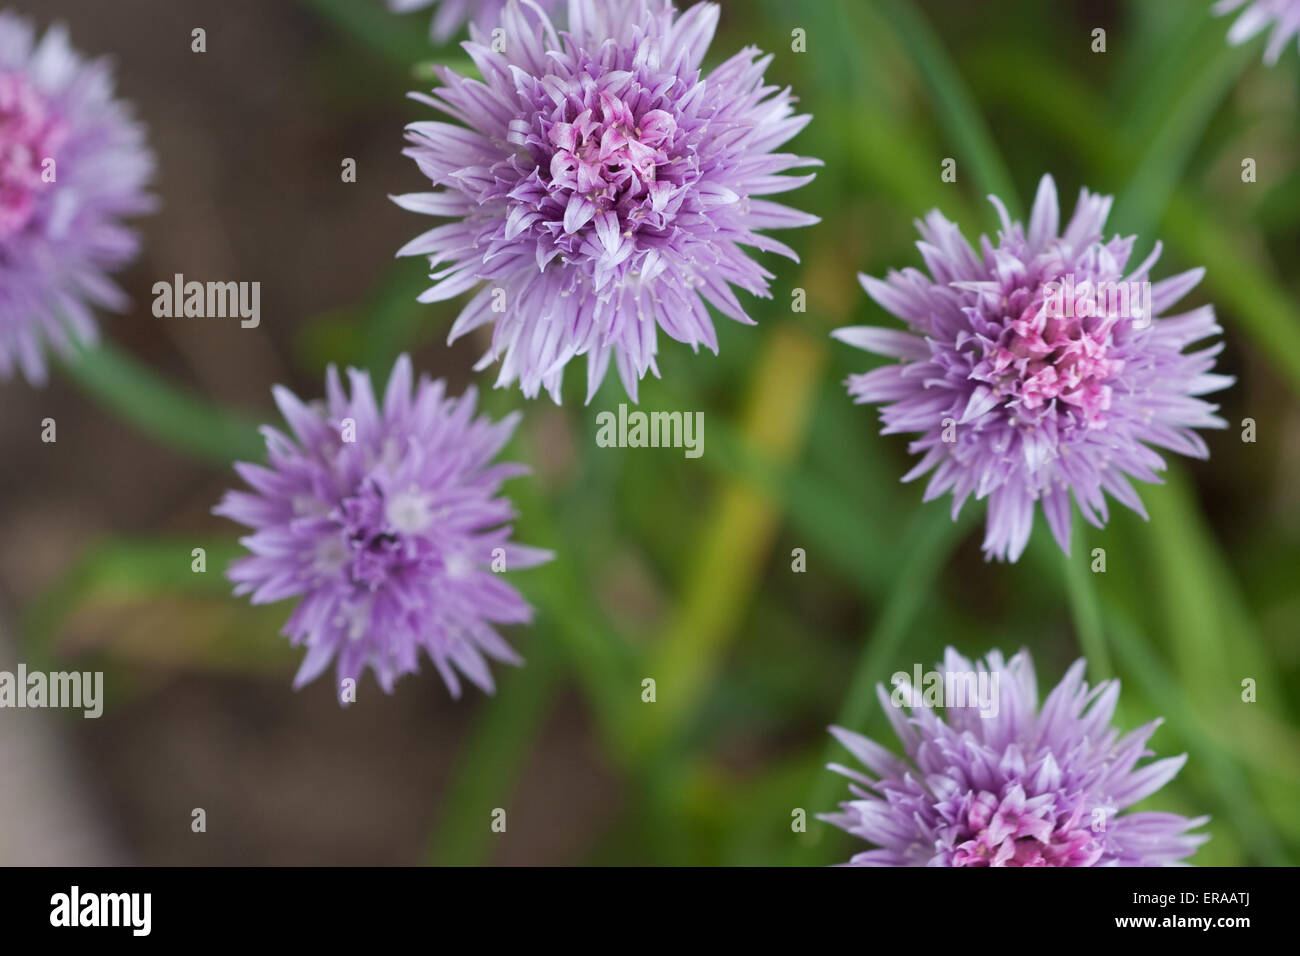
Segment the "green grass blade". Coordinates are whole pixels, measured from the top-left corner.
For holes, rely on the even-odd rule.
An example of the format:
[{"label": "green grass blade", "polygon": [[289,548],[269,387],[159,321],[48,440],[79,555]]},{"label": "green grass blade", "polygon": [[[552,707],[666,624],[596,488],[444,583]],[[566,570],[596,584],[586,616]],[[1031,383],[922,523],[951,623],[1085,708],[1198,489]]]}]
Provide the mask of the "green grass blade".
[{"label": "green grass blade", "polygon": [[1164,666],[1138,630],[1116,608],[1107,607],[1108,617],[1116,637],[1114,648],[1124,671],[1167,720],[1189,751],[1189,767],[1216,794],[1218,805],[1224,808],[1243,841],[1257,858],[1271,866],[1286,862],[1277,836],[1262,813],[1245,774],[1230,753],[1218,744],[1194,702]]},{"label": "green grass blade", "polygon": [[1072,554],[1060,556],[1066,592],[1078,639],[1088,663],[1089,675],[1095,683],[1114,676],[1102,620],[1102,615],[1090,565],[1091,557],[1082,521],[1076,516],[1072,533]]},{"label": "green grass blade", "polygon": [[223,465],[235,460],[261,461],[264,453],[264,444],[253,422],[236,416],[173,384],[111,343],[105,342],[96,347],[74,346],[74,353],[60,365],[68,377],[92,397],[147,434],[169,447],[204,461]]},{"label": "green grass blade", "polygon": [[1204,284],[1215,300],[1228,307],[1260,350],[1263,358],[1275,366],[1285,379],[1294,395],[1300,396],[1300,306],[1288,295],[1275,276],[1254,249],[1248,237],[1214,219],[1188,196],[1181,194],[1172,198],[1166,219],[1170,242],[1190,261],[1209,264]]},{"label": "green grass blade", "polygon": [[960,168],[969,166],[977,186],[984,194],[995,194],[1002,199],[1013,218],[1020,217],[1022,207],[1012,178],[983,119],[977,104],[962,77],[915,3],[902,0],[878,0],[877,7],[918,69],[928,89],[939,122],[950,138]]},{"label": "green grass blade", "polygon": [[406,73],[414,65],[428,59],[432,45],[426,30],[416,26],[416,21],[395,16],[380,3],[361,0],[303,0],[304,4],[330,23],[342,33],[366,47],[374,54]]},{"label": "green grass blade", "polygon": [[1133,134],[1132,142],[1141,142],[1145,148],[1117,199],[1111,224],[1123,235],[1149,236],[1163,215],[1213,115],[1247,61],[1247,53],[1239,47],[1228,47],[1219,40],[1196,63],[1196,67],[1155,126]]},{"label": "green grass blade", "polygon": [[427,855],[431,865],[479,865],[489,858],[491,841],[499,836],[491,830],[492,812],[498,807],[506,810],[507,835],[509,831],[511,799],[526,760],[531,755],[559,683],[558,651],[551,644],[554,628],[543,623],[527,642],[525,667],[503,679],[496,695],[486,703],[478,724],[466,744],[465,757],[457,763],[445,801],[438,818],[436,836]]},{"label": "green grass blade", "polygon": [[[910,532],[902,537],[905,551],[899,558],[895,580],[876,624],[867,640],[836,720],[837,725],[859,732],[865,731],[879,707],[873,688],[892,668],[909,633],[912,622],[926,601],[945,565],[947,557],[974,521],[974,509],[966,509],[955,523],[945,507],[928,507],[917,512]],[[844,782],[839,776],[823,769],[818,775],[806,806],[810,814],[830,811]],[[823,842],[825,825],[811,825],[792,853],[791,863],[808,863],[809,851]],[[820,767],[838,758],[843,748],[829,737]]]}]

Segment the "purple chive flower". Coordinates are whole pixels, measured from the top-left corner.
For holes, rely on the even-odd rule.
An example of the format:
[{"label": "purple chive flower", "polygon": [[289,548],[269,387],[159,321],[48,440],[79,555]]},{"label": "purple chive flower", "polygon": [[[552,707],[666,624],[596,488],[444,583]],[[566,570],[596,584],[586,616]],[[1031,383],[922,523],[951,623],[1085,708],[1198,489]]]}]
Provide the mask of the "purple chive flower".
[{"label": "purple chive flower", "polygon": [[[966,681],[966,706],[948,706],[942,719],[912,695],[922,690],[903,680],[891,694],[878,685],[878,697],[905,750],[906,760],[856,733],[833,726],[832,733],[875,777],[832,763],[829,768],[849,778],[853,800],[840,803],[841,810],[821,818],[879,847],[853,856],[850,866],[1156,866],[1172,864],[1189,857],[1209,836],[1188,832],[1209,820],[1159,812],[1120,813],[1164,786],[1181,769],[1187,755],[1158,760],[1137,768],[1138,761],[1152,755],[1145,745],[1162,721],[1156,719],[1121,738],[1109,725],[1119,693],[1118,681],[1105,681],[1090,690],[1083,680],[1084,660],[1076,661],[1040,708],[1032,662],[1025,650],[1005,662],[997,651],[975,665],[949,648],[939,673]],[[972,707],[981,679],[992,692]]]},{"label": "purple chive flower", "polygon": [[511,543],[512,505],[499,494],[503,480],[528,473],[524,465],[491,463],[517,426],[517,412],[497,423],[475,414],[476,394],[472,387],[461,399],[446,397],[443,383],[422,377],[413,392],[411,359],[403,355],[395,365],[380,406],[367,373],[349,369],[351,396],[346,393],[335,366],[328,369],[325,402],[307,405],[279,385],[272,393],[295,438],[264,425],[270,467],[240,463],[234,467],[254,491],[229,491],[214,512],[254,529],[242,542],[253,553],[232,563],[227,576],[256,604],[301,597],[282,633],[308,648],[294,687],[313,681],[335,657],[339,679],[358,678],[368,665],[388,693],[396,677],[417,670],[419,651],[423,648],[456,698],[461,691],[456,669],[488,693],[495,686],[484,657],[516,664],[521,660],[493,626],[530,622],[532,609],[497,572],[531,567],[551,559],[552,553]]},{"label": "purple chive flower", "polygon": [[503,16],[505,53],[496,53],[481,41],[464,45],[483,76],[481,83],[442,69],[443,87],[422,99],[465,125],[421,121],[408,127],[409,154],[439,191],[393,198],[406,209],[453,219],[410,242],[398,255],[429,255],[435,283],[420,299],[431,303],[480,287],[451,328],[452,341],[479,326],[494,322],[493,344],[477,368],[503,358],[497,386],[518,382],[528,398],[545,388],[558,403],[564,366],[577,355],[587,358],[588,402],[605,375],[612,355],[627,393],[635,400],[638,380],[655,367],[658,329],[684,343],[718,349],[706,302],[733,319],[752,324],[730,286],[766,298],[771,275],[741,251],[744,245],[797,258],[791,249],[757,230],[808,225],[817,219],[760,197],[806,184],[812,177],[777,174],[819,162],[774,150],[799,132],[810,118],[792,115],[792,96],[762,83],[769,58],[748,47],[703,78],[699,67],[719,19],[717,4],[699,3],[679,16],[665,0],[570,0],[568,32],[558,36],[546,14],[532,2],[511,0]]},{"label": "purple chive flower", "polygon": [[1071,528],[1070,492],[1086,521],[1101,528],[1109,517],[1104,492],[1146,517],[1129,477],[1155,483],[1166,463],[1148,445],[1204,459],[1209,450],[1194,429],[1225,427],[1214,406],[1196,397],[1231,385],[1233,378],[1210,373],[1222,344],[1185,354],[1182,349],[1221,331],[1210,304],[1164,319],[1162,314],[1196,285],[1205,273],[1200,267],[1152,284],[1147,275],[1161,253],[1161,243],[1134,271],[1124,274],[1136,237],[1101,240],[1112,199],[1082,190],[1073,216],[1061,232],[1055,182],[1043,176],[1027,229],[1011,221],[1001,201],[991,196],[1003,224],[996,244],[984,236],[977,256],[956,226],[935,209],[917,226],[929,275],[910,268],[879,279],[860,277],[869,296],[908,325],[908,332],[866,326],[840,329],[833,335],[848,344],[902,360],[847,380],[856,403],[882,403],[883,433],[922,433],[908,448],[924,457],[902,480],[909,481],[933,470],[924,496],[927,501],[952,491],[954,519],[969,495],[990,500],[984,549],[987,558],[1018,560],[1028,541],[1037,501],[1058,544],[1068,554]]},{"label": "purple chive flower", "polygon": [[71,341],[92,342],[98,336],[91,306],[120,310],[128,304],[124,293],[106,276],[135,257],[139,243],[134,233],[120,225],[119,218],[149,211],[154,204],[144,190],[155,166],[140,125],[135,122],[127,105],[113,98],[113,75],[106,61],[86,62],[70,47],[66,30],[56,25],[38,39],[28,21],[0,11],[0,380],[10,378],[16,365],[31,384],[43,384],[47,374],[44,352],[47,344],[65,353]]},{"label": "purple chive flower", "polygon": [[1233,24],[1228,33],[1228,41],[1233,45],[1243,44],[1272,25],[1272,33],[1264,54],[1265,61],[1271,65],[1276,64],[1290,39],[1300,37],[1300,0],[1218,0],[1213,9],[1214,16],[1223,16],[1246,6],[1244,11]]},{"label": "purple chive flower", "polygon": [[[442,43],[454,35],[467,23],[472,23],[484,31],[490,31],[500,25],[502,13],[508,0],[388,0],[389,7],[396,13],[404,13],[437,5],[431,28],[431,35],[436,42]],[[555,11],[561,4],[562,0],[537,0],[540,6],[547,11]]]}]

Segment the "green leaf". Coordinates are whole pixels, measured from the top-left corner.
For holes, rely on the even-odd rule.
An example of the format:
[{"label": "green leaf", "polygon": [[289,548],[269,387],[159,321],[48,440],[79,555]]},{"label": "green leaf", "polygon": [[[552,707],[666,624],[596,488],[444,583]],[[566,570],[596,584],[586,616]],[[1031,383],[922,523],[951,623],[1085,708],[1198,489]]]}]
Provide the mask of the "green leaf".
[{"label": "green leaf", "polygon": [[1285,863],[1278,838],[1252,792],[1248,779],[1229,750],[1219,744],[1196,704],[1197,698],[1188,694],[1167,670],[1141,633],[1118,607],[1107,606],[1107,616],[1116,638],[1114,647],[1123,670],[1168,721],[1170,729],[1179,736],[1190,753],[1189,767],[1199,770],[1196,776],[1214,792],[1218,803],[1229,816],[1233,825],[1256,858],[1270,865]]},{"label": "green leaf", "polygon": [[380,3],[363,0],[303,0],[304,4],[333,25],[343,34],[365,46],[373,53],[403,71],[407,71],[412,65],[427,60],[432,46],[428,33],[428,19],[405,19],[394,15]]},{"label": "green leaf", "polygon": [[1095,683],[1114,676],[1104,630],[1099,601],[1093,582],[1087,538],[1082,520],[1075,516],[1072,533],[1072,554],[1060,556],[1066,590],[1078,638],[1088,663],[1089,673]]},{"label": "green leaf", "polygon": [[[695,709],[728,642],[735,637],[761,577],[761,563],[767,556],[781,515],[779,502],[762,489],[734,480],[723,485],[709,519],[688,551],[692,558],[685,591],[666,629],[650,671],[657,681],[663,700],[657,704],[659,719],[651,726],[661,740]],[[753,375],[742,431],[749,445],[779,465],[787,464],[802,451],[816,389],[817,376],[825,364],[826,348],[821,342],[787,328],[775,330]]]},{"label": "green leaf", "polygon": [[[910,632],[912,622],[931,594],[950,554],[973,523],[975,509],[966,509],[955,523],[945,507],[925,507],[916,513],[910,531],[902,537],[896,568],[896,577],[875,626],[867,640],[836,720],[837,725],[856,732],[864,732],[878,711],[878,703],[874,689],[894,668],[900,649]],[[818,775],[806,807],[813,813],[828,812],[843,779],[824,768]],[[792,853],[792,863],[808,863],[809,848],[816,848],[824,836],[824,827],[811,827]],[[837,759],[843,748],[832,737],[826,747],[821,766]]]},{"label": "green leaf", "polygon": [[261,460],[265,447],[254,423],[236,416],[174,384],[106,341],[97,347],[75,345],[73,353],[61,366],[69,378],[91,396],[146,433],[170,447],[199,459],[218,464],[228,464],[233,460]]},{"label": "green leaf", "polygon": [[[252,607],[230,596],[232,586],[222,573],[231,560],[246,552],[235,540],[187,539],[111,539],[94,544],[28,607],[21,629],[29,657],[47,661],[77,650],[95,651],[165,666],[192,666],[203,670],[230,669],[247,670],[287,664],[296,654],[278,632],[288,611],[275,605]],[[79,621],[78,638],[94,638],[93,643],[75,648],[63,646],[69,626]],[[193,571],[193,549],[204,549],[205,571]]]},{"label": "green leaf", "polygon": [[969,167],[980,190],[985,194],[993,194],[1001,198],[1013,218],[1020,217],[1022,207],[1011,176],[982,117],[979,107],[949,56],[915,4],[907,0],[877,0],[876,5],[919,71],[929,90],[939,123],[949,136],[960,168]]},{"label": "green leaf", "polygon": [[499,807],[508,810],[518,779],[544,726],[546,714],[557,689],[560,672],[557,650],[552,644],[554,625],[543,619],[528,640],[525,667],[502,678],[497,694],[484,704],[475,729],[465,744],[465,755],[457,764],[436,823],[436,837],[429,850],[429,863],[436,865],[478,865],[489,857],[489,842],[496,837],[490,827],[492,810]]},{"label": "green leaf", "polygon": [[[1249,53],[1242,48],[1225,45],[1217,29],[1190,54],[1184,51],[1172,62],[1180,81],[1154,123],[1137,127],[1127,126],[1126,141],[1142,145],[1140,156],[1114,206],[1113,225],[1122,234],[1148,236],[1162,217],[1214,113],[1248,60]],[[1153,100],[1151,95],[1138,95],[1134,102],[1145,104]]]},{"label": "green leaf", "polygon": [[[1214,298],[1229,308],[1261,351],[1263,358],[1275,366],[1285,378],[1293,394],[1300,397],[1300,308],[1282,287],[1249,236],[1214,219],[1187,196],[1181,194],[1173,197],[1166,218],[1171,243],[1188,259],[1208,264],[1205,285]],[[1230,336],[1234,330],[1229,324],[1227,330]]]}]

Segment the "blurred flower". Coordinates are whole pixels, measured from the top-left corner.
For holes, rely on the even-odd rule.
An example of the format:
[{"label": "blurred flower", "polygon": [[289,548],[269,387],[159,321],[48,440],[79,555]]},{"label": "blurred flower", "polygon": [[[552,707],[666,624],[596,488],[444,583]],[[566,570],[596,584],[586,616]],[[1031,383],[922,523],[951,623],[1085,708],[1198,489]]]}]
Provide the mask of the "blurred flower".
[{"label": "blurred flower", "polygon": [[1264,58],[1267,63],[1273,64],[1278,61],[1287,43],[1293,38],[1300,37],[1300,0],[1218,0],[1213,9],[1215,16],[1222,16],[1244,7],[1245,11],[1233,24],[1228,33],[1228,42],[1234,45],[1245,43],[1272,25],[1273,31],[1266,48]]},{"label": "blurred flower", "polygon": [[407,244],[398,255],[429,255],[437,284],[420,297],[424,303],[449,299],[484,283],[450,329],[452,340],[483,324],[496,323],[491,347],[478,369],[504,357],[497,385],[518,383],[528,398],[545,388],[558,403],[564,366],[576,356],[587,356],[588,402],[614,359],[626,391],[635,399],[638,381],[655,368],[658,327],[678,341],[717,350],[716,335],[704,301],[735,320],[751,323],[730,285],[767,298],[770,274],[741,251],[744,245],[796,257],[790,248],[756,230],[808,225],[817,219],[758,197],[795,188],[812,178],[776,175],[818,161],[772,151],[798,133],[810,118],[792,115],[792,95],[762,84],[769,58],[748,47],[702,79],[699,67],[719,19],[716,4],[698,4],[679,17],[666,0],[572,0],[563,41],[540,8],[512,0],[504,15],[505,54],[478,42],[465,45],[485,80],[470,80],[443,69],[444,87],[421,99],[466,125],[422,121],[408,126],[409,154],[440,191],[394,197],[405,209],[454,219]]},{"label": "blurred flower", "polygon": [[308,406],[279,385],[272,392],[297,441],[265,425],[270,468],[241,463],[234,466],[254,492],[230,491],[213,511],[255,530],[241,541],[253,553],[232,563],[227,576],[256,604],[302,597],[282,632],[308,649],[294,683],[297,688],[315,679],[336,656],[339,680],[358,677],[368,665],[389,693],[395,677],[418,670],[418,650],[424,649],[456,698],[461,690],[456,668],[484,691],[493,691],[493,679],[483,655],[513,664],[521,660],[491,625],[530,622],[532,610],[498,572],[531,567],[551,559],[552,553],[511,543],[512,505],[498,493],[504,480],[528,472],[523,465],[490,463],[515,431],[518,413],[496,423],[475,414],[476,394],[472,388],[460,399],[445,397],[443,383],[422,378],[413,391],[411,359],[404,355],[396,362],[380,407],[366,373],[350,369],[351,397],[346,394],[334,365],[327,371],[326,402]]},{"label": "blurred flower", "polygon": [[69,45],[66,30],[56,25],[38,40],[30,23],[8,12],[0,12],[0,380],[10,378],[16,364],[29,381],[38,385],[46,380],[45,344],[66,352],[70,338],[85,343],[97,338],[91,305],[120,310],[127,306],[125,294],[105,275],[130,261],[138,251],[138,238],[118,222],[119,217],[147,212],[154,206],[144,190],[155,166],[141,127],[134,121],[127,105],[113,98],[113,76],[106,61],[85,62]]},{"label": "blurred flower", "polygon": [[1148,444],[1204,459],[1209,450],[1194,428],[1225,427],[1214,406],[1196,397],[1228,386],[1234,379],[1210,373],[1221,344],[1183,355],[1183,348],[1221,331],[1209,304],[1174,317],[1159,317],[1199,282],[1205,269],[1194,269],[1153,284],[1147,280],[1161,245],[1127,277],[1123,275],[1136,237],[1101,240],[1112,199],[1082,190],[1073,216],[1062,233],[1053,178],[1042,177],[1027,230],[1011,220],[999,199],[990,197],[1003,223],[997,245],[983,236],[977,256],[954,224],[935,209],[917,226],[929,275],[910,268],[881,280],[860,277],[868,295],[911,327],[908,332],[871,327],[844,328],[833,334],[843,342],[903,361],[848,378],[847,387],[857,403],[882,402],[883,433],[923,433],[908,449],[925,457],[903,478],[906,482],[934,470],[924,496],[927,502],[951,490],[954,518],[969,495],[990,499],[984,550],[988,558],[1017,560],[1027,544],[1037,501],[1059,546],[1068,553],[1071,528],[1070,491],[1085,519],[1100,528],[1109,517],[1104,492],[1145,517],[1144,509],[1127,476],[1154,483],[1166,463]]},{"label": "blurred flower", "polygon": [[1209,836],[1188,832],[1209,820],[1158,812],[1119,813],[1161,788],[1181,769],[1187,755],[1159,760],[1135,770],[1138,761],[1152,754],[1144,746],[1161,722],[1156,720],[1121,738],[1109,725],[1119,695],[1118,681],[1105,681],[1090,690],[1082,679],[1085,663],[1077,660],[1040,709],[1032,661],[1024,650],[1006,662],[997,651],[976,665],[949,648],[938,675],[972,685],[982,680],[992,689],[996,706],[985,709],[968,695],[963,706],[947,706],[942,719],[916,697],[922,690],[900,679],[892,695],[879,685],[877,694],[906,754],[906,761],[858,734],[833,726],[832,733],[877,779],[834,763],[829,768],[849,778],[854,800],[840,803],[841,811],[821,818],[880,847],[853,856],[851,866],[1157,866],[1175,863],[1191,855]]},{"label": "blurred flower", "polygon": [[[396,13],[404,13],[437,5],[431,28],[431,34],[435,41],[442,43],[454,35],[467,23],[472,23],[484,31],[489,31],[499,26],[507,0],[388,0],[389,7]],[[560,7],[565,0],[535,0],[544,10],[553,11]]]}]

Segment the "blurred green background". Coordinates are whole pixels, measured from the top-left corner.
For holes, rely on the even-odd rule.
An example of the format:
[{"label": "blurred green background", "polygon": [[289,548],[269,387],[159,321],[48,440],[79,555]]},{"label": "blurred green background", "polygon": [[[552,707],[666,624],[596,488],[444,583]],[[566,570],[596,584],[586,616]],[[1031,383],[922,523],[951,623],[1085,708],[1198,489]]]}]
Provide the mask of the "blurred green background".
[{"label": "blurred green background", "polygon": [[[92,4],[50,0],[31,13],[66,18],[83,50],[132,44],[129,28],[183,46],[190,23],[210,26],[208,61],[178,60],[172,113],[152,112],[148,45],[123,58],[123,94],[137,99],[163,156],[159,191],[171,211],[144,226],[151,249],[176,236],[185,255],[152,252],[131,274],[138,315],[104,323],[109,347],[71,363],[50,390],[111,443],[107,452],[60,424],[59,462],[42,461],[35,427],[3,433],[5,460],[26,464],[2,479],[9,507],[59,508],[54,471],[80,468],[94,485],[137,479],[151,506],[119,501],[88,536],[81,524],[33,571],[28,550],[4,558],[25,571],[5,589],[28,659],[103,667],[111,696],[101,721],[67,721],[72,750],[124,857],[145,862],[303,862],[827,864],[867,847],[812,818],[845,796],[825,726],[837,722],[894,746],[872,690],[893,672],[935,662],[948,643],[971,655],[1030,648],[1044,689],[1085,654],[1092,679],[1121,678],[1120,729],[1165,716],[1152,744],[1159,754],[1190,753],[1186,769],[1145,806],[1213,818],[1198,865],[1294,864],[1300,854],[1300,716],[1293,687],[1300,678],[1300,269],[1300,57],[1293,44],[1274,69],[1261,65],[1262,41],[1231,49],[1206,0],[940,2],[727,0],[710,65],[750,43],[774,54],[768,81],[791,85],[814,121],[790,148],[826,161],[815,183],[782,199],[823,217],[821,225],[779,235],[801,252],[800,266],[770,256],[773,299],[747,301],[756,329],[717,319],[721,355],[696,354],[661,335],[660,380],[642,385],[641,408],[705,411],[705,453],[596,447],[595,413],[625,401],[615,375],[584,408],[584,368],[571,366],[562,408],[501,389],[484,396],[495,415],[521,406],[526,418],[509,456],[535,465],[535,477],[512,482],[520,540],[558,551],[557,562],[514,579],[539,610],[535,626],[511,634],[528,665],[501,675],[499,693],[451,704],[431,667],[386,698],[367,676],[357,706],[340,712],[325,681],[294,695],[288,687],[297,656],[277,634],[289,606],[253,609],[230,597],[218,570],[237,552],[236,529],[205,514],[234,476],[227,462],[261,456],[252,423],[271,419],[271,381],[319,395],[328,361],[369,367],[381,382],[400,350],[463,388],[483,341],[442,345],[460,302],[418,306],[422,263],[386,260],[430,220],[389,209],[384,195],[421,189],[415,166],[399,156],[402,123],[431,116],[402,94],[432,85],[428,62],[468,63],[459,48],[430,49],[426,13],[397,18],[365,0],[229,4],[217,15],[198,2],[152,26],[143,4],[126,2],[101,34]],[[1209,462],[1173,460],[1165,485],[1141,487],[1149,524],[1115,504],[1106,530],[1077,527],[1073,556],[1062,557],[1040,519],[1018,565],[982,562],[982,505],[951,523],[947,500],[921,505],[922,484],[904,485],[906,438],[879,436],[875,409],[852,405],[841,382],[877,361],[827,337],[841,325],[894,323],[860,291],[855,275],[921,265],[912,221],[937,205],[972,237],[997,227],[988,192],[1023,213],[1043,172],[1055,175],[1067,213],[1081,185],[1118,197],[1108,232],[1138,233],[1137,259],[1163,239],[1158,278],[1203,263],[1209,272],[1186,304],[1215,303],[1228,345],[1219,368],[1239,379],[1220,399],[1231,428],[1208,435]],[[171,269],[201,274],[197,229],[229,237],[231,278],[262,278],[282,311],[252,331],[157,332],[146,290]],[[214,217],[168,220],[199,187],[213,196]],[[189,806],[220,805],[205,842],[188,833]],[[361,155],[357,185],[338,184],[339,157]],[[209,573],[190,573],[190,550],[207,547]],[[505,835],[488,829],[494,807],[511,812]],[[1106,573],[1089,571],[1092,548],[1106,549]],[[944,158],[957,160],[957,183],[940,181]],[[1243,158],[1257,160],[1257,183],[1242,183]],[[193,130],[226,124],[206,148]],[[1242,419],[1256,421],[1257,441],[1242,442]],[[806,30],[807,53],[792,51],[793,30]],[[1092,53],[1094,29],[1106,30],[1106,53]],[[645,677],[656,680],[656,702],[641,701]],[[1242,680],[1255,681],[1257,701],[1242,702]]]}]

